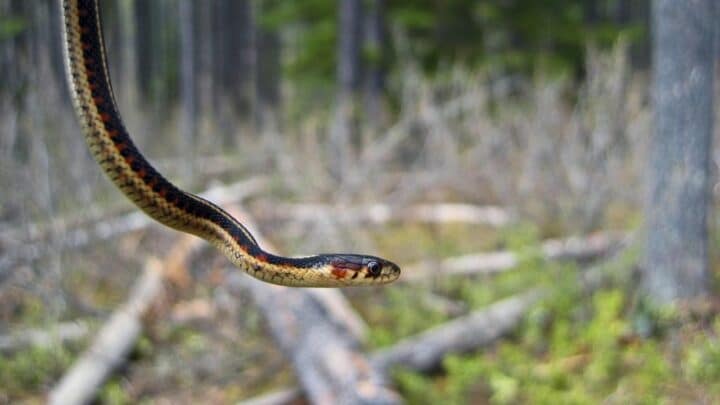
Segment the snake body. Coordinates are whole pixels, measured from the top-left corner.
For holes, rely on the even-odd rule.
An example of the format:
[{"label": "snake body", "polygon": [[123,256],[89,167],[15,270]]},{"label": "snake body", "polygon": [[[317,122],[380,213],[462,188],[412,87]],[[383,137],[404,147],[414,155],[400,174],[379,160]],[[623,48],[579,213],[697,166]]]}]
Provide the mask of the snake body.
[{"label": "snake body", "polygon": [[326,254],[297,258],[274,255],[263,250],[252,235],[241,223],[215,204],[178,188],[160,174],[144,157],[132,141],[122,121],[110,82],[98,0],[62,0],[64,55],[74,108],[90,151],[109,178],[133,203],[155,220],[174,229],[199,236],[214,245],[237,267],[260,280],[280,285],[306,287],[337,287],[388,283],[399,277],[400,269],[394,263],[374,256],[351,254]]}]

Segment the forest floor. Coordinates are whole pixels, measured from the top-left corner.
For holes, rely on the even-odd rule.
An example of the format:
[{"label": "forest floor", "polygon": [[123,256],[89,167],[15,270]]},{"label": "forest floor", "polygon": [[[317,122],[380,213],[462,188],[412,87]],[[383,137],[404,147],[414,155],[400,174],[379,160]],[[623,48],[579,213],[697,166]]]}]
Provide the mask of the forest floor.
[{"label": "forest floor", "polygon": [[[379,288],[345,290],[347,296],[369,325],[367,351],[372,351],[494,302],[532,288],[543,287],[552,292],[530,310],[513,333],[476,352],[447,356],[439,367],[427,374],[397,368],[392,371],[393,383],[408,403],[592,403],[599,402],[624,403],[689,402],[712,403],[720,400],[720,319],[713,305],[695,305],[672,312],[658,312],[641,303],[636,286],[637,249],[633,245],[597,263],[554,262],[544,259],[540,247],[545,235],[534,225],[516,224],[501,228],[463,224],[405,224],[397,223],[370,231],[382,253],[406,264],[433,258],[450,258],[466,252],[514,251],[520,259],[514,268],[494,274],[435,277]],[[103,387],[100,398],[103,403],[165,402],[170,403],[212,399],[214,403],[232,403],[270,390],[296,385],[291,368],[267,336],[261,316],[250,299],[229,293],[223,284],[226,276],[222,267],[206,271],[206,265],[223,259],[212,253],[194,259],[195,281],[165,316],[150,320],[147,333],[137,342],[128,363]],[[94,330],[123,299],[131,284],[142,264],[141,258],[172,243],[169,232],[153,229],[127,235],[112,244],[84,249],[64,256],[64,267],[70,270],[64,282],[65,291],[72,291],[75,307],[93,309],[66,314],[60,321],[77,321],[77,315]],[[88,341],[81,338],[67,343],[23,348],[4,355],[0,365],[1,402],[40,402]],[[19,291],[13,299],[12,329],[49,329],[47,304]],[[577,282],[590,267],[604,272],[603,282],[591,291]],[[105,248],[125,251],[121,256],[105,252]],[[96,272],[98,264],[113,271]],[[288,237],[281,245],[294,246]]]}]

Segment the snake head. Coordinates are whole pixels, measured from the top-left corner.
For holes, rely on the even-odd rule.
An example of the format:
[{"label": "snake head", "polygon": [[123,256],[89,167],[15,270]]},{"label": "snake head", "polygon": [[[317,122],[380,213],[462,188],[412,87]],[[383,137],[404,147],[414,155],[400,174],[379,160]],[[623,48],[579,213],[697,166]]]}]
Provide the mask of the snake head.
[{"label": "snake head", "polygon": [[350,284],[384,284],[394,281],[399,278],[401,271],[398,265],[387,260],[373,256],[350,254],[334,254],[328,256],[332,276],[339,281],[346,281]]}]

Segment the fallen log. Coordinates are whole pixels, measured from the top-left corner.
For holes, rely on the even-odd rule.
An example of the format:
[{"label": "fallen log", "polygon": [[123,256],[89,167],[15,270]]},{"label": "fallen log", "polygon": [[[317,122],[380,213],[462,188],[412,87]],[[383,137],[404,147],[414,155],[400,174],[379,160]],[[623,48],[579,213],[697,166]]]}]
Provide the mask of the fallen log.
[{"label": "fallen log", "polygon": [[440,363],[443,357],[449,353],[461,353],[471,351],[490,343],[514,329],[525,314],[546,292],[541,290],[531,290],[531,291],[499,301],[486,308],[458,318],[417,335],[403,340],[388,348],[373,354],[372,361],[375,366],[383,370],[387,370],[391,367],[398,366],[419,371],[427,371]]},{"label": "fallen log", "polygon": [[111,317],[103,326],[91,346],[80,357],[52,390],[48,401],[53,404],[80,404],[89,403],[97,394],[102,385],[117,367],[124,363],[129,352],[142,332],[144,319],[148,317],[151,309],[160,307],[159,303],[167,296],[166,283],[182,288],[188,285],[190,278],[185,265],[193,254],[198,252],[199,248],[204,245],[203,240],[189,235],[182,235],[168,254],[164,263],[153,257],[147,261],[142,275],[135,284],[126,303],[116,310]]},{"label": "fallen log", "polygon": [[[30,238],[21,242],[10,243],[6,240],[0,260],[0,274],[20,264],[31,262],[53,253],[80,248],[94,242],[112,238],[143,229],[157,223],[141,212],[135,212],[112,218],[101,218],[92,223],[77,227],[70,226],[61,221],[57,221],[49,227],[35,227],[29,231]],[[265,178],[254,178],[227,186],[214,187],[199,194],[204,198],[211,200],[218,204],[223,205],[236,203],[261,190],[266,186]]]},{"label": "fallen log", "polygon": [[[371,357],[373,364],[385,371],[394,366],[399,366],[418,371],[426,371],[438,365],[444,356],[450,353],[459,353],[475,350],[494,341],[514,329],[530,308],[542,298],[558,292],[547,289],[534,289],[497,302],[488,307],[448,322],[397,343],[389,348],[374,353]],[[588,294],[600,287],[609,273],[616,270],[606,262],[592,267],[578,274],[578,283]],[[616,250],[610,260],[614,261],[624,250]],[[632,242],[633,236],[630,235],[623,239],[628,247]]]},{"label": "fallen log", "polygon": [[[436,262],[426,262],[405,267],[401,282],[409,282],[434,277],[457,276],[465,276],[483,274],[493,274],[509,270],[517,266],[521,259],[517,253],[510,251],[472,254],[449,258]],[[600,233],[585,237],[573,237],[565,239],[549,240],[541,244],[541,251],[543,259],[551,261],[561,260],[590,261],[617,251],[627,244],[627,236],[624,234],[607,232],[609,233]]]},{"label": "fallen log", "polygon": [[[531,307],[546,293],[541,290],[532,290],[495,303],[486,308],[473,312],[401,341],[386,349],[382,349],[371,354],[371,363],[385,375],[393,367],[398,366],[417,371],[426,371],[436,367],[447,354],[468,352],[490,344],[513,330]],[[286,404],[300,401],[302,393],[292,388],[288,388],[245,401],[239,403],[243,405],[262,404]]]},{"label": "fallen log", "polygon": [[368,223],[376,225],[383,224],[393,221],[403,222],[446,223],[458,222],[499,227],[506,226],[514,220],[514,216],[506,210],[500,207],[453,203],[421,204],[404,207],[395,207],[385,204],[373,204],[361,206],[353,206],[318,204],[303,204],[276,203],[252,210],[256,217],[265,220],[269,219],[287,221],[320,222],[329,218],[334,218],[343,223]]},{"label": "fallen log", "polygon": [[[360,349],[360,343],[353,329],[343,319],[352,313],[349,305],[338,290],[325,290],[321,294],[312,289],[291,288],[267,284],[235,272],[228,272],[232,275],[228,281],[235,291],[249,290],[262,313],[276,342],[291,362],[304,392],[313,404],[355,404],[366,403],[393,404],[401,402],[399,396],[388,388],[383,374],[373,366]],[[271,245],[264,239],[249,216],[240,210],[233,210],[233,214],[250,229],[259,243],[269,250],[273,250]],[[334,302],[332,309],[327,307],[328,302]],[[338,312],[338,306],[344,308]]]},{"label": "fallen log", "polygon": [[[285,341],[285,348],[293,352],[297,346],[303,349],[295,360],[302,380],[307,383],[306,393],[318,403],[335,403],[337,399],[350,403],[376,402],[381,403],[396,403],[397,396],[378,383],[379,379],[357,349],[359,337],[364,331],[364,325],[337,290],[320,291],[300,289],[292,289],[265,284],[233,271],[234,275],[240,276],[251,285],[250,289],[257,301],[264,303],[261,308],[276,332],[285,336],[296,331],[308,331],[312,328],[309,340],[300,344],[297,336]],[[86,403],[93,398],[103,383],[123,361],[142,331],[142,320],[164,294],[163,281],[167,280],[181,286],[189,284],[189,275],[182,269],[189,255],[205,245],[200,239],[185,235],[174,247],[163,264],[155,260],[149,261],[144,274],[133,289],[130,298],[111,318],[102,329],[89,350],[85,352],[51,392],[50,402],[62,404]],[[277,308],[277,303],[292,303],[289,307]],[[330,340],[338,344],[317,345]],[[262,237],[255,233],[259,241]],[[326,348],[319,351],[319,346]]]},{"label": "fallen log", "polygon": [[[468,352],[490,344],[515,329],[527,312],[537,302],[552,291],[536,289],[504,299],[489,306],[435,327],[419,334],[405,339],[388,348],[373,352],[370,357],[372,363],[384,373],[394,367],[398,366],[417,371],[423,371],[435,368],[445,356],[451,353]],[[241,405],[253,405],[255,400],[273,400],[267,404],[277,405],[294,403],[301,400],[301,392],[294,388],[288,388],[240,402]],[[600,287],[608,272],[602,265],[597,265],[580,273],[579,284],[589,293]],[[632,243],[632,234],[624,240],[628,246]],[[619,257],[621,251],[616,251],[612,257]]]},{"label": "fallen log", "polygon": [[123,363],[142,330],[142,319],[163,289],[162,265],[156,258],[148,261],[142,276],[135,285],[128,301],[115,312],[107,323],[103,326],[93,344],[79,359],[52,390],[49,396],[49,404],[83,404],[88,403],[96,397],[98,389],[117,367]]}]

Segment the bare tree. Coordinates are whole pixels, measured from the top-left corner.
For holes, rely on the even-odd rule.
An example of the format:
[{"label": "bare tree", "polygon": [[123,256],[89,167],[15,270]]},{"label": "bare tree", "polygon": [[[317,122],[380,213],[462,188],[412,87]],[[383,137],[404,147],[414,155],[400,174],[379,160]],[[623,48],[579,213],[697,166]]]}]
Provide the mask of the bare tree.
[{"label": "bare tree", "polygon": [[647,242],[644,269],[644,286],[649,296],[658,303],[670,303],[677,299],[690,298],[708,293],[708,238],[707,215],[710,198],[710,155],[713,125],[713,47],[715,22],[715,0],[655,0],[652,6],[653,34],[653,70],[654,132],[650,142],[648,176],[649,185],[646,197]]}]

